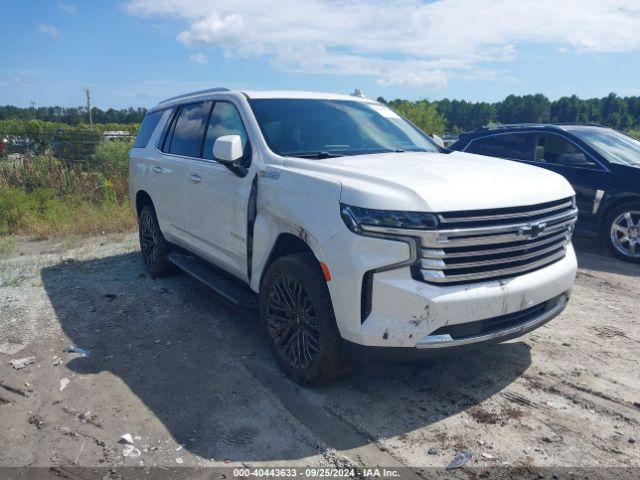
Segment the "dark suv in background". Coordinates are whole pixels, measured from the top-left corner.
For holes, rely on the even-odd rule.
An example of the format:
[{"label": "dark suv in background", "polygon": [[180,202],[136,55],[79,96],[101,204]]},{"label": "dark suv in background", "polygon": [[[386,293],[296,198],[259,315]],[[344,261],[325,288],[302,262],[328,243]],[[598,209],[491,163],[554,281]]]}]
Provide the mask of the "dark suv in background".
[{"label": "dark suv in background", "polygon": [[449,149],[519,161],[551,170],[564,176],[573,186],[579,211],[578,233],[601,236],[613,254],[625,260],[640,263],[640,141],[610,128],[594,125],[517,124],[482,128],[475,131],[462,134],[457,142],[451,145]]}]

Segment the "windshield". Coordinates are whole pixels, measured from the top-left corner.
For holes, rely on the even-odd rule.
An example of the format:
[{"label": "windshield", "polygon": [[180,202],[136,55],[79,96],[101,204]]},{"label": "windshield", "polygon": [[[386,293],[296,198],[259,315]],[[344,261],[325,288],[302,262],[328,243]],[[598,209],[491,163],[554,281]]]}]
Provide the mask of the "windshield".
[{"label": "windshield", "polygon": [[271,150],[277,154],[285,156],[298,156],[308,158],[324,158],[341,155],[357,155],[371,153],[414,151],[437,152],[437,147],[428,140],[422,132],[387,107],[378,103],[344,100],[297,99],[253,99],[251,105],[262,132]]},{"label": "windshield", "polygon": [[609,162],[625,165],[640,167],[640,141],[611,129],[576,129],[571,131],[578,137],[605,157]]}]

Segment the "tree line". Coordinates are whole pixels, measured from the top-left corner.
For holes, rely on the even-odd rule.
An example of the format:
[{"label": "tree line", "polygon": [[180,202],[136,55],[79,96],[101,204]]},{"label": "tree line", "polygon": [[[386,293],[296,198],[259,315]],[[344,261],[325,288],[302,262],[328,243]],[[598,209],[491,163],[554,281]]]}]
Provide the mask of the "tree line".
[{"label": "tree line", "polygon": [[592,123],[605,125],[623,131],[640,130],[640,97],[620,97],[613,92],[607,96],[602,98],[580,99],[575,95],[551,101],[543,94],[525,95],[521,96],[511,95],[499,102],[474,102],[445,99],[436,101],[420,100],[414,102],[398,99],[387,102],[383,97],[377,98],[408,118],[428,133],[455,133],[472,130],[489,124],[532,123]]},{"label": "tree line", "polygon": [[[456,133],[475,129],[485,125],[516,123],[593,123],[602,124],[623,131],[640,130],[640,97],[621,97],[611,92],[608,96],[600,98],[581,99],[575,95],[551,101],[543,94],[523,95],[509,95],[503,100],[495,102],[475,102],[445,99],[434,101],[425,100],[411,101],[399,99],[388,101],[381,97],[377,100],[386,103],[428,133]],[[21,120],[26,122],[35,120],[73,125],[80,125],[88,122],[88,115],[85,107],[38,107],[24,108],[8,106],[0,106],[0,120]],[[93,122],[97,124],[139,124],[146,113],[146,108],[109,109],[105,111],[94,107],[92,111]]]},{"label": "tree line", "polygon": [[[47,122],[61,123],[69,125],[77,125],[89,122],[88,113],[86,107],[62,107],[58,106],[48,107],[34,107],[24,108],[8,105],[4,106],[0,106],[0,120],[23,120],[25,121],[36,120]],[[139,124],[145,116],[147,109],[140,107],[136,108],[116,109],[111,108],[106,110],[102,110],[93,106],[91,110],[92,116],[92,121],[97,124]]]}]

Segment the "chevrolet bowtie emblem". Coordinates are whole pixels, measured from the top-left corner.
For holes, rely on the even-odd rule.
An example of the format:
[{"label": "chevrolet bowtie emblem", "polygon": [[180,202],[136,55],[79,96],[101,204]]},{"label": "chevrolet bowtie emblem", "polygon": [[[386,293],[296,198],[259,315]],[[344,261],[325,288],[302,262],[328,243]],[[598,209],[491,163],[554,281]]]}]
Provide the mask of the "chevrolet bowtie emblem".
[{"label": "chevrolet bowtie emblem", "polygon": [[531,238],[537,238],[541,233],[545,231],[547,224],[545,223],[539,223],[535,224],[528,224],[520,228],[518,232],[519,236],[527,236]]}]

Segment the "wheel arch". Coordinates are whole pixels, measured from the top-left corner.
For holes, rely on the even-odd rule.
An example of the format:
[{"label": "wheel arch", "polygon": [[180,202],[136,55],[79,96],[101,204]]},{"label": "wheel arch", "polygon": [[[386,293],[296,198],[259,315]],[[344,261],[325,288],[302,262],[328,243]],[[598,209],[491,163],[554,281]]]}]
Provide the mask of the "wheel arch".
[{"label": "wheel arch", "polygon": [[287,255],[299,253],[307,253],[311,255],[319,269],[320,267],[320,263],[317,257],[309,245],[301,238],[290,233],[282,232],[277,237],[264,265],[260,274],[260,280],[259,284],[261,284],[264,276],[270,265],[277,259]]},{"label": "wheel arch", "polygon": [[139,216],[142,209],[145,205],[150,205],[155,208],[152,200],[150,196],[147,192],[143,190],[139,190],[136,194],[135,204],[137,217]]},{"label": "wheel arch", "polygon": [[606,220],[609,216],[613,210],[627,203],[634,202],[640,202],[640,195],[630,194],[632,195],[627,195],[616,197],[612,199],[604,205],[598,219],[598,230],[602,233],[607,226],[606,224]]}]

